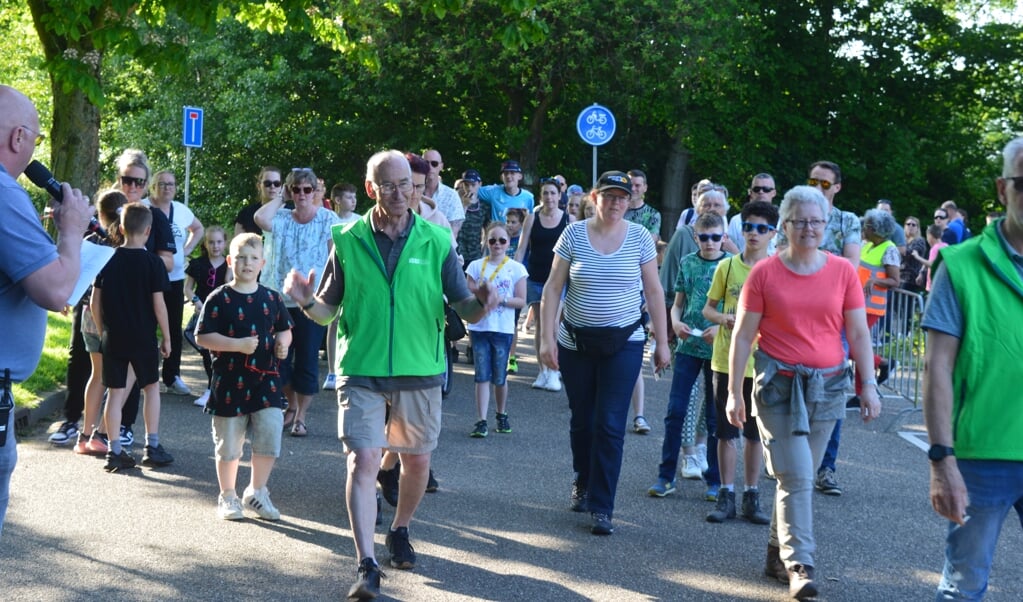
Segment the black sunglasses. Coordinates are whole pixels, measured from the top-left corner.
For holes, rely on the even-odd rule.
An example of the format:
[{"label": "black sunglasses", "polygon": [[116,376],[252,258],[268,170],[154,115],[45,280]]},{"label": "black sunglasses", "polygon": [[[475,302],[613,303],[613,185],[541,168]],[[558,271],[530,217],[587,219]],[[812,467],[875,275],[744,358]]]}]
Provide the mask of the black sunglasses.
[{"label": "black sunglasses", "polygon": [[775,226],[768,224],[758,224],[747,222],[742,222],[742,232],[749,233],[755,230],[757,233],[762,235],[775,230]]},{"label": "black sunglasses", "polygon": [[754,193],[768,193],[776,189],[773,187],[759,186],[755,186],[750,189]]},{"label": "black sunglasses", "polygon": [[700,242],[706,242],[710,241],[717,242],[721,241],[723,237],[723,234],[698,234],[697,236]]},{"label": "black sunglasses", "polygon": [[263,187],[271,188],[270,187],[278,188],[282,186],[281,180],[263,180],[262,183]]},{"label": "black sunglasses", "polygon": [[502,238],[489,238],[488,240],[488,244],[493,245],[498,243],[503,245],[508,243],[508,239],[506,238],[500,237]]},{"label": "black sunglasses", "polygon": [[435,168],[439,167],[441,165],[441,161],[431,160],[429,161],[428,161],[431,166]]},{"label": "black sunglasses", "polygon": [[311,194],[314,189],[312,186],[303,186],[293,185],[289,188],[293,194],[297,194],[301,192],[305,194]]},{"label": "black sunglasses", "polygon": [[120,176],[120,181],[123,186],[133,186],[139,188],[145,187],[146,182],[146,178],[139,178],[127,176]]}]

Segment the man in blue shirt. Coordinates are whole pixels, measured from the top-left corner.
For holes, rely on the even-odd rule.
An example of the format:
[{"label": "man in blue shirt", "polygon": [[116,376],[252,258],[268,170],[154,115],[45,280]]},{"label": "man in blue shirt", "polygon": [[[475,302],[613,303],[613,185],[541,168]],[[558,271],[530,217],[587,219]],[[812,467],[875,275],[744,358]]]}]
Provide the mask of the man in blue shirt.
[{"label": "man in blue shirt", "polygon": [[479,200],[489,203],[491,207],[491,221],[506,222],[507,209],[518,208],[526,209],[528,213],[532,213],[535,204],[533,194],[520,188],[519,184],[522,178],[522,171],[518,161],[508,160],[501,164],[501,177],[503,184],[494,184],[481,187],[478,192]]}]

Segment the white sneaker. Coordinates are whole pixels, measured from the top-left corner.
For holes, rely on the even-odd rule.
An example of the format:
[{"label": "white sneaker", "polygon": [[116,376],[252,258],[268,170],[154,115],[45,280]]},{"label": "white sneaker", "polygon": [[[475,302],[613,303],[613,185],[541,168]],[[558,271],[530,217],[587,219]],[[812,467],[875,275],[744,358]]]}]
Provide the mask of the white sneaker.
[{"label": "white sneaker", "polygon": [[183,381],[180,376],[176,376],[173,382],[167,386],[167,392],[171,394],[180,395],[191,395],[191,392],[189,388]]},{"label": "white sneaker", "polygon": [[558,392],[562,390],[562,385],[559,371],[551,370],[548,374],[548,378],[543,388],[548,391],[553,392]]},{"label": "white sneaker", "polygon": [[329,390],[331,391],[336,390],[336,374],[328,374],[326,377],[322,387],[323,390]]},{"label": "white sneaker", "polygon": [[681,469],[681,475],[684,479],[697,480],[702,479],[702,472],[700,469],[698,457],[695,455],[684,455],[683,465]]},{"label": "white sneaker", "polygon": [[259,490],[254,490],[250,485],[245,491],[242,500],[245,506],[258,514],[260,518],[267,520],[275,521],[280,519],[280,513],[273,505],[269,497],[266,486]]},{"label": "white sneaker", "polygon": [[208,401],[211,394],[210,389],[206,389],[201,396],[200,396],[193,401],[194,405],[200,407],[205,407]]},{"label": "white sneaker", "polygon": [[708,450],[706,444],[697,444],[696,447],[698,460],[701,472],[705,472],[709,469],[708,458]]},{"label": "white sneaker", "polygon": [[549,376],[549,372],[546,367],[542,367],[541,370],[536,379],[531,386],[534,389],[546,389]]},{"label": "white sneaker", "polygon": [[240,520],[244,518],[244,514],[241,500],[236,495],[226,499],[223,495],[218,496],[217,517],[223,520]]}]

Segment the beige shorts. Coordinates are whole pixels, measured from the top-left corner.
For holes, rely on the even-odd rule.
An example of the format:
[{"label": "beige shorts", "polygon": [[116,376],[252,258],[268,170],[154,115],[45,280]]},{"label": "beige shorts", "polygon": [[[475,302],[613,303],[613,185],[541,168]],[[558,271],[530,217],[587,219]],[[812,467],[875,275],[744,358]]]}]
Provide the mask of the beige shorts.
[{"label": "beige shorts", "polygon": [[441,428],[442,399],[440,386],[408,391],[376,392],[366,388],[346,386],[339,393],[338,432],[346,452],[356,449],[385,448],[398,453],[425,454],[436,448]]}]

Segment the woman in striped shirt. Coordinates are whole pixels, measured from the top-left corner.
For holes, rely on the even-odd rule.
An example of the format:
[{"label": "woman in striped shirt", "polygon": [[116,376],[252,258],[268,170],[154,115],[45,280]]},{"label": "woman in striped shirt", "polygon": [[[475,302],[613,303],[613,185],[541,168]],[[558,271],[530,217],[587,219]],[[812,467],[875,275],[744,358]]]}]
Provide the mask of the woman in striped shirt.
[{"label": "woman in striped shirt", "polygon": [[[631,178],[620,171],[604,172],[592,194],[596,207],[595,217],[569,224],[556,243],[553,265],[541,298],[542,337],[539,361],[552,370],[561,370],[571,410],[570,439],[575,477],[572,493],[572,511],[591,513],[593,534],[611,535],[614,499],[622,461],[622,451],[632,391],[642,364],[645,335],[641,319],[642,296],[659,300],[664,295],[657,275],[656,250],[648,231],[623,219],[631,194]],[[663,305],[653,304],[650,309],[656,344],[655,365],[659,371],[670,364]],[[563,323],[556,324],[560,295],[567,282]]]}]

